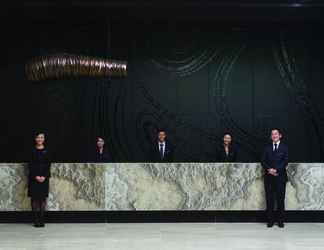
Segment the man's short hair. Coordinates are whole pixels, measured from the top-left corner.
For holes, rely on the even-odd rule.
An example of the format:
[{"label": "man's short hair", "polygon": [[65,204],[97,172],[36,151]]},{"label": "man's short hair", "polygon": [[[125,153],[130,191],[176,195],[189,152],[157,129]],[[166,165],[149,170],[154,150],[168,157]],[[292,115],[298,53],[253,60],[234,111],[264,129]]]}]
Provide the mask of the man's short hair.
[{"label": "man's short hair", "polygon": [[279,134],[282,134],[281,129],[277,128],[272,128],[271,131],[271,133],[276,130],[277,130]]},{"label": "man's short hair", "polygon": [[166,135],[166,130],[164,129],[158,129],[157,132],[158,135],[160,132],[164,132]]}]

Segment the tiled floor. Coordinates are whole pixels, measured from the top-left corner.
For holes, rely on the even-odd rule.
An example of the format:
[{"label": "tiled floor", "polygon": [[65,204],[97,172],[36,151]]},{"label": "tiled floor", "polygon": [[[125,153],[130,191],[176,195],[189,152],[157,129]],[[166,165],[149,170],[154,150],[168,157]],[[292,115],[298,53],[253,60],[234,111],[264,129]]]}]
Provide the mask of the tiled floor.
[{"label": "tiled floor", "polygon": [[0,250],[6,249],[15,250],[23,249],[44,250],[48,249],[73,250],[92,249],[96,250],[100,249],[137,250],[158,250],[163,249],[186,250],[215,250],[219,249],[224,250],[237,249],[252,250],[298,250],[302,249],[309,250],[324,250],[324,224],[306,223],[294,223],[286,224],[285,228],[281,229],[276,226],[269,229],[263,224],[246,223],[176,223],[146,224],[142,224],[47,224],[45,228],[34,228],[30,225],[24,224],[0,224]]}]

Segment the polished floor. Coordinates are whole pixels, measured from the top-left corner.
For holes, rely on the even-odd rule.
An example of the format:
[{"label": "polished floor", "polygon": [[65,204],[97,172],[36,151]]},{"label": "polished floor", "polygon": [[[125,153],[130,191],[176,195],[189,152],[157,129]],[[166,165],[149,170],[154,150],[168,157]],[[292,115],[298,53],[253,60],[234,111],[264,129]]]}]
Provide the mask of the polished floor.
[{"label": "polished floor", "polygon": [[302,249],[309,250],[324,250],[324,224],[308,223],[294,223],[286,224],[285,228],[281,229],[276,226],[269,229],[262,224],[246,223],[194,223],[171,223],[151,224],[147,223],[145,224],[49,224],[44,228],[34,228],[26,224],[0,224],[0,250],[17,250],[30,249],[37,250],[58,249],[81,250],[85,249],[94,250],[104,249],[133,250],[163,250],[167,249],[182,250],[219,250],[232,250],[236,249],[245,250],[298,250]]}]

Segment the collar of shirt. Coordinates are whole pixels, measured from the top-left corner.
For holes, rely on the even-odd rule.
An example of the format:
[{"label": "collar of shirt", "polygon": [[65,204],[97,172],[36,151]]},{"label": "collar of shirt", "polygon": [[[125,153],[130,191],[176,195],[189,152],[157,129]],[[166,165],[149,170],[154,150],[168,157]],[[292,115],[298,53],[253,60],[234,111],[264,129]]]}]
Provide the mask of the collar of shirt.
[{"label": "collar of shirt", "polygon": [[273,142],[273,150],[275,148],[275,144],[277,144],[277,150],[280,144],[280,140],[277,142]]}]

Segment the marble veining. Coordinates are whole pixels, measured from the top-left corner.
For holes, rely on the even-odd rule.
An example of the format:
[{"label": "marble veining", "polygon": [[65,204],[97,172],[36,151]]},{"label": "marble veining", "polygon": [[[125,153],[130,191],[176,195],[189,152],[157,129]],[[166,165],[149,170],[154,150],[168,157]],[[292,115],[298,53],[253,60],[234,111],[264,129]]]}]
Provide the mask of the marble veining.
[{"label": "marble veining", "polygon": [[51,166],[52,171],[51,186],[51,192],[49,196],[49,207],[54,210],[100,210],[104,209],[105,200],[104,185],[104,174],[105,168],[103,164],[95,164],[87,163],[83,164],[73,163],[56,163]]},{"label": "marble veining", "polygon": [[[51,169],[52,177],[50,183],[50,190],[48,205],[48,210],[189,210],[263,210],[265,206],[262,168],[259,163],[128,163],[109,163],[105,164],[85,163],[53,163]],[[286,194],[286,209],[291,210],[324,210],[324,163],[291,163],[288,167],[288,179]],[[0,211],[25,210],[30,209],[30,202],[27,196],[27,185],[26,181],[27,171],[26,164],[0,163]]]}]

